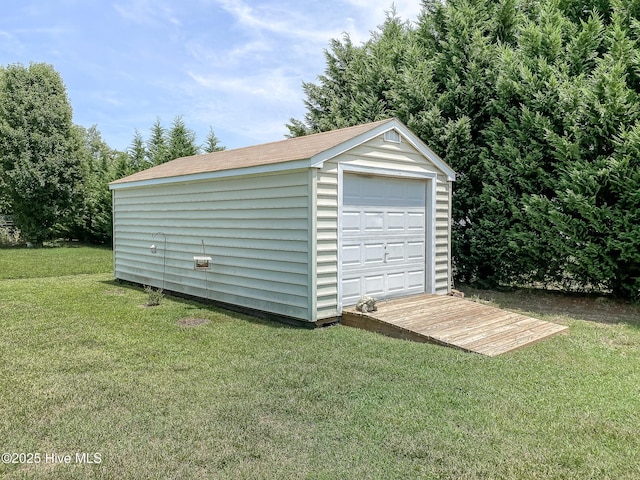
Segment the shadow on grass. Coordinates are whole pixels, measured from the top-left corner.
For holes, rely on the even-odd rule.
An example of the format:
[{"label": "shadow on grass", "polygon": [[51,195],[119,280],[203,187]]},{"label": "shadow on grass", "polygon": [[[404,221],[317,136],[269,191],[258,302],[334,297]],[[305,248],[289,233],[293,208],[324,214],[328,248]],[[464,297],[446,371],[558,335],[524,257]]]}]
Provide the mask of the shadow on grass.
[{"label": "shadow on grass", "polygon": [[[173,301],[185,305],[206,309],[214,313],[232,315],[239,320],[243,320],[248,322],[267,326],[276,329],[309,329],[317,327],[310,323],[269,313],[203,298],[172,291],[164,290],[163,293]],[[103,285],[108,285],[118,289],[124,289],[145,293],[143,285],[121,280],[115,279],[114,280],[100,281]]]},{"label": "shadow on grass", "polygon": [[503,291],[478,289],[467,285],[459,285],[458,289],[464,292],[467,298],[495,304],[500,307],[528,312],[540,316],[550,316],[570,318],[608,324],[624,323],[636,328],[640,328],[640,304],[595,294],[568,293],[564,292],[531,288],[515,288]]}]

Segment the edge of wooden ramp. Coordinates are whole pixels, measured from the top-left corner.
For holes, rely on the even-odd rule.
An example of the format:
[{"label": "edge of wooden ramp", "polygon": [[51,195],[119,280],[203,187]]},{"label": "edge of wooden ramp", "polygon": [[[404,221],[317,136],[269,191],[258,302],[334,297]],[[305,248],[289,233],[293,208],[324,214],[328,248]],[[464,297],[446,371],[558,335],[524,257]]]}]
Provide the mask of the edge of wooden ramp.
[{"label": "edge of wooden ramp", "polygon": [[568,327],[457,297],[429,294],[418,295],[379,302],[377,311],[364,313],[356,311],[354,307],[344,308],[341,324],[379,333],[388,336],[418,342],[439,344],[492,357],[519,349],[568,331]]}]

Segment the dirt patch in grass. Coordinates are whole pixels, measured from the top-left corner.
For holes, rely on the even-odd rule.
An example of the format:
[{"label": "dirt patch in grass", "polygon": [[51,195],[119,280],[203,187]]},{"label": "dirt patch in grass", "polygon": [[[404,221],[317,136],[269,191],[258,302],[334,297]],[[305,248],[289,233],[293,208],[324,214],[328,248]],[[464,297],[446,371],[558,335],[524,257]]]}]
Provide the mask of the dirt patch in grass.
[{"label": "dirt patch in grass", "polygon": [[611,297],[581,294],[571,294],[559,292],[525,288],[506,291],[485,290],[477,289],[467,286],[457,287],[465,293],[467,299],[489,302],[497,306],[536,314],[541,316],[570,317],[596,322],[612,324],[617,323],[625,323],[640,327],[640,304],[630,302],[617,299]]},{"label": "dirt patch in grass", "polygon": [[208,319],[192,317],[185,317],[187,318],[182,318],[177,321],[177,324],[181,326],[189,327],[193,327],[203,325],[209,323]]}]

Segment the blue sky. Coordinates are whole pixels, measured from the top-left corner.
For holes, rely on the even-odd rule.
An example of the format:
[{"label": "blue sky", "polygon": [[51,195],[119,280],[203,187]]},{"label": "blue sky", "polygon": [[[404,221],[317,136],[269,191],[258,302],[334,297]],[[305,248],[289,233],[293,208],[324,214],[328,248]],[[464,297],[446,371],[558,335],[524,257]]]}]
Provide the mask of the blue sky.
[{"label": "blue sky", "polygon": [[[282,139],[287,132],[285,125],[291,117],[302,119],[304,112],[302,81],[315,81],[325,68],[324,51],[332,38],[341,38],[345,31],[356,44],[367,40],[391,8],[392,0],[337,0],[303,1],[281,0],[254,1],[246,0],[41,0],[3,0],[0,18],[0,64],[42,62],[51,63],[63,78],[74,112],[74,122],[85,127],[96,125],[111,148],[125,150],[130,144],[136,128],[147,139],[150,128],[158,116],[167,128],[176,115],[182,115],[188,127],[196,132],[198,142],[203,143],[211,126],[223,145],[233,148]],[[420,11],[420,0],[395,0],[395,8],[402,19],[415,21]]]}]

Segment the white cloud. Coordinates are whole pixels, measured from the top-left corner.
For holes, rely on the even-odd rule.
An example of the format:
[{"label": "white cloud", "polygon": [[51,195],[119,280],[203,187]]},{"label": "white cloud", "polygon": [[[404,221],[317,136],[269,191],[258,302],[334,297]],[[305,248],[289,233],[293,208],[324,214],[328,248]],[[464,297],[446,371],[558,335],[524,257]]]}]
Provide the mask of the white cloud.
[{"label": "white cloud", "polygon": [[400,17],[404,20],[415,20],[422,9],[421,2],[414,0],[395,0],[391,1],[385,0],[342,0],[346,3],[358,8],[364,14],[369,14],[371,19],[376,19],[383,20],[386,12],[390,12],[393,6]]},{"label": "white cloud", "polygon": [[5,31],[0,31],[0,51],[15,52],[23,50],[23,44],[19,41],[17,37],[10,33]]},{"label": "white cloud", "polygon": [[176,115],[183,115],[189,127],[197,131],[199,140],[203,140],[211,124],[223,142],[232,147],[281,139],[286,132],[285,124],[290,117],[302,118],[305,112],[302,81],[315,82],[326,66],[323,50],[327,49],[331,39],[342,39],[347,32],[355,45],[368,40],[371,32],[384,22],[393,1],[402,20],[416,20],[421,8],[420,0],[331,0],[302,2],[298,0],[113,0],[106,2],[88,2],[84,0],[61,0],[57,2],[35,0],[31,2],[9,2],[0,18],[0,55],[5,62],[49,61],[60,71],[68,87],[77,121],[86,125],[97,123],[107,141],[115,148],[126,148],[136,128],[145,133],[158,115],[166,123]]},{"label": "white cloud", "polygon": [[40,28],[16,28],[14,31],[21,34],[38,34],[54,36],[68,34],[75,32],[71,28],[53,27],[42,27]]},{"label": "white cloud", "polygon": [[[302,118],[305,112],[302,81],[314,82],[325,68],[324,49],[328,48],[331,39],[341,39],[346,32],[355,44],[369,40],[372,31],[385,21],[385,13],[391,10],[391,0],[338,0],[331,2],[310,2],[303,5],[295,0],[271,0],[260,2],[248,0],[204,0],[209,7],[209,14],[219,16],[221,10],[228,15],[223,39],[210,35],[188,38],[185,49],[191,59],[187,71],[187,80],[181,86],[190,99],[184,103],[189,111],[184,111],[186,119],[211,124],[224,143],[227,134],[234,138],[232,147],[281,139],[287,131],[285,124],[291,117]],[[396,3],[397,14],[404,20],[415,20],[420,10],[420,2],[405,0]]]},{"label": "white cloud", "polygon": [[299,93],[298,77],[292,75],[282,68],[275,68],[266,71],[240,76],[232,76],[217,74],[200,74],[189,71],[189,75],[200,87],[224,95],[249,95],[265,102],[289,102],[291,97]]},{"label": "white cloud", "polygon": [[402,21],[408,21],[415,22],[422,9],[421,2],[414,0],[341,0],[356,10],[355,18],[352,21],[351,29],[348,31],[354,43],[364,42],[370,38],[370,34],[383,24],[388,13],[395,7],[396,12]]},{"label": "white cloud", "polygon": [[204,40],[196,39],[198,40],[188,40],[185,47],[190,56],[200,63],[210,63],[214,65],[218,68],[238,66],[247,59],[252,59],[259,58],[271,51],[272,51],[272,44],[267,40],[253,40],[236,46],[229,49],[221,49]]},{"label": "white cloud", "polygon": [[179,27],[181,23],[170,7],[157,1],[143,0],[135,0],[126,4],[118,3],[114,3],[113,8],[124,18],[139,24],[146,24],[169,23]]},{"label": "white cloud", "polygon": [[236,71],[232,74],[225,72],[203,73],[189,72],[190,84],[184,86],[191,99],[185,119],[192,118],[201,124],[211,125],[221,139],[222,143],[232,147],[254,144],[282,139],[287,132],[285,124],[292,117],[300,117],[303,113],[302,91],[301,86],[302,79],[300,73],[280,65],[273,68],[244,73]]},{"label": "white cloud", "polygon": [[330,39],[341,35],[343,31],[336,16],[331,14],[327,15],[327,8],[300,8],[300,2],[288,2],[293,4],[288,6],[286,1],[273,4],[265,2],[256,7],[250,5],[242,0],[215,0],[224,10],[235,18],[239,25],[249,29],[272,33],[285,37],[291,37],[308,41],[325,44]]},{"label": "white cloud", "polygon": [[0,38],[1,36],[4,40],[5,41],[9,41],[13,39],[13,35],[9,33],[4,31],[0,31]]}]

